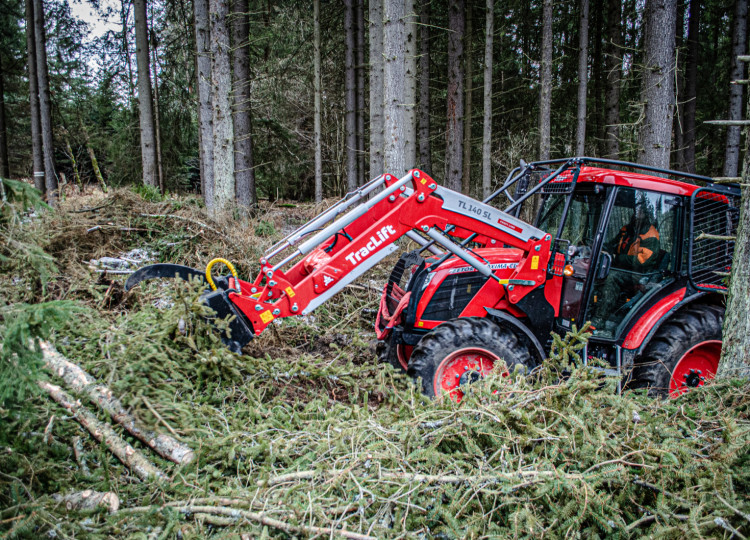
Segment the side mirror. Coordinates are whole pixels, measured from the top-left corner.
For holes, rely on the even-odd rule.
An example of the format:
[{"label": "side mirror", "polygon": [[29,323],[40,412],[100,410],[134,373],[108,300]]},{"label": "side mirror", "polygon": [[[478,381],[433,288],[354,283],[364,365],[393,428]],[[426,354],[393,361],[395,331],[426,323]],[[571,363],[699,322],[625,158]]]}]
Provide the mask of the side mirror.
[{"label": "side mirror", "polygon": [[596,275],[596,279],[601,280],[605,279],[608,275],[611,269],[612,263],[612,258],[610,254],[606,252],[602,251],[601,253],[599,265]]}]

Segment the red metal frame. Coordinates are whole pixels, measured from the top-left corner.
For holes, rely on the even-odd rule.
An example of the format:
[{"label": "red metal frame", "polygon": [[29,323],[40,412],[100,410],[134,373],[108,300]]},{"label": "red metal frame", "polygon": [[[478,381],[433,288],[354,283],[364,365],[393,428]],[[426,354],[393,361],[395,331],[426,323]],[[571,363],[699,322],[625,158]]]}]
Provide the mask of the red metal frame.
[{"label": "red metal frame", "polygon": [[[261,259],[261,271],[252,283],[240,281],[242,293],[230,292],[228,297],[251,321],[255,333],[259,334],[275,319],[300,314],[317,297],[323,294],[363,261],[375,255],[410,231],[438,228],[444,231],[452,225],[451,236],[463,238],[476,233],[475,242],[486,245],[493,240],[500,245],[510,246],[519,250],[514,257],[516,267],[502,277],[497,271],[493,286],[487,286],[487,292],[495,296],[489,305],[496,305],[504,296],[509,304],[515,304],[535,288],[545,283],[547,266],[550,258],[551,238],[548,234],[540,239],[522,240],[513,234],[504,232],[473,216],[445,210],[442,199],[434,194],[438,184],[425,173],[416,169],[411,171],[413,191],[384,199],[343,229],[352,240],[334,235],[287,270],[273,271],[265,259]],[[523,280],[526,284],[515,284],[511,291],[497,283],[507,284],[507,279]],[[391,186],[398,179],[391,175],[383,175],[385,187]],[[421,327],[428,328],[434,326],[425,322]]]}]

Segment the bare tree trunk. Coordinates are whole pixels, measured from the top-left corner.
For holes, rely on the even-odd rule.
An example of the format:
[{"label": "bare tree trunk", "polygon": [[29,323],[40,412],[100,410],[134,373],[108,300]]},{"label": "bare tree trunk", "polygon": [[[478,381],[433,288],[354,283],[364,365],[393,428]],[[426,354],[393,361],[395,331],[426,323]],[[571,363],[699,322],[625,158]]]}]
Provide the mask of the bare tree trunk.
[{"label": "bare tree trunk", "polygon": [[136,56],[138,75],[138,93],[142,162],[144,184],[158,188],[158,182],[156,156],[156,142],[154,122],[152,90],[150,72],[150,63],[148,31],[148,25],[146,13],[146,0],[134,0],[134,8],[136,39]]},{"label": "bare tree trunk", "polygon": [[419,77],[419,109],[418,113],[419,137],[419,161],[421,169],[432,175],[432,166],[430,132],[430,15],[430,0],[420,0],[420,26],[419,30],[420,36]]},{"label": "bare tree trunk", "polygon": [[[739,220],[735,245],[723,330],[722,354],[718,369],[717,377],[750,376],[747,352],[750,348],[750,278],[750,191],[745,187],[742,191]],[[750,137],[746,133],[742,177],[742,184],[747,185],[750,181]],[[750,94],[746,105],[750,107]]]},{"label": "bare tree trunk", "polygon": [[30,117],[32,146],[33,172],[34,185],[40,192],[45,193],[46,189],[44,171],[44,159],[41,136],[41,122],[39,108],[38,77],[37,72],[34,9],[33,0],[26,0],[26,32],[29,84]]},{"label": "bare tree trunk", "polygon": [[689,19],[687,41],[688,45],[685,74],[685,84],[683,114],[682,120],[683,126],[683,156],[685,171],[695,174],[695,126],[696,110],[698,57],[699,53],[698,38],[700,15],[700,0],[690,0]]},{"label": "bare tree trunk", "polygon": [[462,188],[462,156],[464,105],[464,89],[463,44],[465,25],[465,7],[464,0],[450,0],[448,10],[448,26],[449,30],[448,45],[448,68],[446,150],[446,175],[445,184],[449,188],[459,192]]},{"label": "bare tree trunk", "polygon": [[[747,0],[736,0],[731,58],[731,81],[741,80],[745,78],[745,63],[738,61],[737,57],[747,53],[746,46],[748,6]],[[737,177],[739,168],[741,127],[737,126],[729,126],[727,132],[725,159],[723,173],[724,177]],[[745,84],[730,84],[728,120],[740,120],[742,116],[743,94]]]},{"label": "bare tree trunk", "polygon": [[581,156],[585,155],[586,122],[587,116],[587,95],[588,73],[588,42],[589,20],[589,0],[581,0],[581,10],[579,39],[578,90],[577,125],[576,134],[576,155]]},{"label": "bare tree trunk", "polygon": [[165,186],[163,170],[161,142],[160,110],[158,68],[158,58],[156,34],[153,30],[153,21],[150,33],[152,47],[151,47],[153,66],[154,84],[153,88],[154,92],[154,98],[155,142],[157,162],[157,169],[159,190],[161,194],[165,194]]},{"label": "bare tree trunk", "polygon": [[366,171],[365,162],[365,124],[364,120],[365,102],[365,56],[364,52],[365,44],[365,36],[364,0],[356,0],[356,66],[357,94],[356,118],[357,146],[356,152],[357,156],[358,185],[363,185],[366,181],[365,175]]},{"label": "bare tree trunk", "polygon": [[208,0],[193,0],[194,10],[196,42],[196,73],[198,92],[198,113],[200,142],[199,147],[202,193],[206,207],[211,213],[214,203],[213,121],[211,87],[211,72],[209,14]]},{"label": "bare tree trunk", "polygon": [[484,86],[483,105],[484,109],[483,128],[482,161],[482,199],[486,199],[491,194],[491,182],[492,178],[491,163],[492,115],[492,98],[493,64],[494,22],[494,0],[486,0],[486,7],[485,52],[484,63]]},{"label": "bare tree trunk", "polygon": [[414,0],[404,0],[405,8],[406,45],[405,66],[405,95],[404,99],[405,117],[405,137],[404,142],[405,166],[410,169],[416,166],[417,160],[417,76],[417,17]]},{"label": "bare tree trunk", "polygon": [[404,144],[406,132],[405,126],[406,116],[404,101],[406,83],[405,76],[406,33],[404,4],[403,0],[385,0],[384,7],[384,25],[383,54],[385,63],[383,80],[384,100],[384,169],[398,177],[402,176],[407,170]]},{"label": "bare tree trunk", "polygon": [[345,48],[345,120],[346,142],[346,174],[347,190],[351,193],[357,186],[358,175],[357,170],[357,157],[356,152],[357,148],[356,103],[355,43],[356,33],[354,22],[354,0],[344,0],[345,11],[344,16]]},{"label": "bare tree trunk", "polygon": [[619,159],[620,119],[620,96],[622,73],[622,5],[620,0],[608,0],[608,39],[605,55],[607,82],[605,96],[605,158]]},{"label": "bare tree trunk", "polygon": [[466,0],[466,12],[465,43],[464,47],[465,55],[465,97],[464,120],[463,146],[462,169],[462,193],[469,195],[471,190],[471,134],[473,103],[473,51],[472,44],[473,22],[473,4],[472,0]]},{"label": "bare tree trunk", "polygon": [[550,158],[550,133],[551,111],[551,87],[552,83],[551,76],[552,50],[552,0],[544,0],[543,7],[542,50],[542,54],[540,78],[540,105],[539,128],[540,137],[539,160],[546,160]]},{"label": "bare tree trunk", "polygon": [[7,133],[5,111],[4,77],[4,73],[2,64],[0,61],[0,177],[6,178],[10,177],[10,170],[7,137]]},{"label": "bare tree trunk", "polygon": [[677,7],[675,48],[676,52],[675,67],[676,71],[675,92],[675,112],[673,120],[673,133],[674,141],[673,148],[672,167],[677,170],[684,170],[684,136],[682,119],[684,107],[684,55],[681,56],[681,52],[684,48],[685,37],[684,26],[685,2],[679,1]]},{"label": "bare tree trunk", "polygon": [[383,0],[369,0],[369,18],[370,102],[370,143],[369,147],[370,157],[370,177],[376,177],[384,172],[384,57]]},{"label": "bare tree trunk", "polygon": [[51,205],[55,205],[57,198],[57,179],[54,155],[53,136],[51,118],[51,106],[46,48],[45,17],[42,0],[34,0],[35,46],[39,99],[39,107],[42,145],[44,158],[45,183],[47,202]]},{"label": "bare tree trunk", "polygon": [[128,97],[130,106],[135,100],[135,87],[133,81],[133,72],[129,46],[128,31],[128,23],[130,7],[130,1],[126,0],[121,0],[121,12],[122,34],[122,44],[127,68],[128,80],[128,86],[129,92]]},{"label": "bare tree trunk", "polygon": [[233,0],[232,8],[233,14],[233,82],[234,112],[233,116],[234,128],[234,156],[236,199],[241,208],[249,209],[256,204],[256,194],[253,153],[251,102],[250,59],[248,0]]},{"label": "bare tree trunk", "polygon": [[640,144],[639,161],[644,164],[656,167],[669,168],[670,156],[674,91],[676,0],[646,0],[645,8],[644,65],[642,96],[641,100],[644,104],[644,121],[639,134]]},{"label": "bare tree trunk", "polygon": [[211,71],[213,110],[213,143],[214,165],[214,204],[212,212],[214,216],[227,212],[232,206],[235,198],[234,155],[232,113],[229,98],[231,91],[230,43],[227,21],[229,11],[228,0],[209,0],[210,21]]},{"label": "bare tree trunk", "polygon": [[320,44],[320,0],[314,0],[314,135],[315,157],[315,202],[321,202],[323,194],[322,185],[322,158],[321,135],[321,67]]}]

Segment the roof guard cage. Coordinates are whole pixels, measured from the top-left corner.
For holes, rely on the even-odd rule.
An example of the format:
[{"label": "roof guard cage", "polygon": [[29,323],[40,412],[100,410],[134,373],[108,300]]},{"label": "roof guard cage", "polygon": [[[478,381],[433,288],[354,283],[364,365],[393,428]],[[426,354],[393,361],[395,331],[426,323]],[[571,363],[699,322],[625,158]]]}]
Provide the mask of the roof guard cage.
[{"label": "roof guard cage", "polygon": [[713,185],[709,187],[698,189],[692,194],[690,202],[690,228],[688,266],[688,275],[691,285],[700,290],[727,294],[728,284],[735,244],[735,239],[739,218],[740,193],[738,188]]}]

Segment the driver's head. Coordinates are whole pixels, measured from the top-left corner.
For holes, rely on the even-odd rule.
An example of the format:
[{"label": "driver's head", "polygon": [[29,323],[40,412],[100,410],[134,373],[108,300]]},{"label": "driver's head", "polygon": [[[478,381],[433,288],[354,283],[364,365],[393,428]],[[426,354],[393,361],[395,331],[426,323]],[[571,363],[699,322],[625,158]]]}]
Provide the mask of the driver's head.
[{"label": "driver's head", "polygon": [[637,225],[641,226],[648,223],[652,223],[652,218],[650,209],[647,200],[645,196],[640,196],[636,202],[635,211],[633,219]]}]

